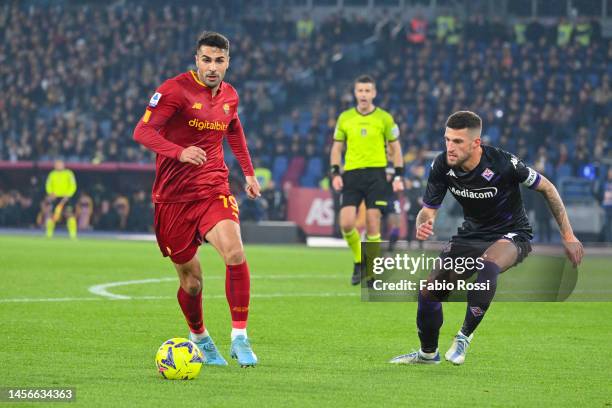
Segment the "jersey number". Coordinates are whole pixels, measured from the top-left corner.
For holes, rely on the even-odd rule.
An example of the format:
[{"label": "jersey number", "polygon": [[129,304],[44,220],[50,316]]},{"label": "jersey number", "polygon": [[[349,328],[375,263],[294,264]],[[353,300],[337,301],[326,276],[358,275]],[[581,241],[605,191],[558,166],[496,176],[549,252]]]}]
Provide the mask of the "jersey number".
[{"label": "jersey number", "polygon": [[219,197],[217,197],[223,201],[224,208],[228,208],[228,204],[235,213],[239,213],[238,203],[233,195],[226,196],[224,195],[219,195]]}]

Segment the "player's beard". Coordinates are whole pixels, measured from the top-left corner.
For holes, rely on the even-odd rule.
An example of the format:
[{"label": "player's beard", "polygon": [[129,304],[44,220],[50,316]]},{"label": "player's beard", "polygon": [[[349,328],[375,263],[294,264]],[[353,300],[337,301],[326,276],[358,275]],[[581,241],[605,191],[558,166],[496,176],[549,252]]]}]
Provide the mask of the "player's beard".
[{"label": "player's beard", "polygon": [[[219,73],[217,72],[213,74],[208,72],[203,72],[205,73],[200,73],[202,80],[207,87],[212,88],[218,86],[223,79],[223,76]],[[212,81],[208,79],[208,76],[212,74],[216,76],[216,79]]]},{"label": "player's beard", "polygon": [[447,163],[450,167],[459,168],[470,158],[470,153],[467,153],[463,156],[459,156],[458,153],[452,162],[450,158],[447,153]]}]

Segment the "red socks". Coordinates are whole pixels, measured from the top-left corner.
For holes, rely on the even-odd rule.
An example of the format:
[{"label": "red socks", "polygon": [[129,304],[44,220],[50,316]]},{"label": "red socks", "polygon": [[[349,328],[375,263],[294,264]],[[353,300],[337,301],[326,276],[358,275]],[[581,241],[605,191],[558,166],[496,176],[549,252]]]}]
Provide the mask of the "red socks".
[{"label": "red socks", "polygon": [[197,295],[193,296],[188,293],[179,286],[177,297],[180,306],[190,328],[193,333],[202,334],[205,329],[203,321],[202,300],[202,290],[199,291]]},{"label": "red socks", "polygon": [[[227,265],[225,286],[226,290],[226,296],[230,309],[232,321],[232,328],[237,329],[245,329],[247,324],[250,296],[250,275],[247,263],[246,261],[238,265]],[[179,287],[177,297],[181,309],[192,332],[199,334],[204,332],[205,328],[203,320],[202,301],[202,291],[200,290],[197,295],[193,296]]]},{"label": "red socks", "polygon": [[248,266],[246,260],[242,264],[226,266],[226,296],[230,309],[232,320],[232,328],[239,329],[245,329],[247,324],[250,296],[250,276]]}]

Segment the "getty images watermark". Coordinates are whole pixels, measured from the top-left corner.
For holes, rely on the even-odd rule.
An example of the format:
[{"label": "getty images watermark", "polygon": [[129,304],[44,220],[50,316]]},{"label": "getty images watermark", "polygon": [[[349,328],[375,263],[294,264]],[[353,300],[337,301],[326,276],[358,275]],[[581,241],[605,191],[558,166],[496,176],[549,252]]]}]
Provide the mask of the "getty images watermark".
[{"label": "getty images watermark", "polygon": [[486,291],[495,289],[495,300],[514,302],[537,301],[549,302],[572,301],[612,301],[612,288],[610,284],[609,264],[612,260],[612,250],[606,248],[598,259],[587,259],[580,266],[582,273],[568,259],[563,245],[536,247],[526,252],[524,247],[517,247],[516,263],[492,280],[480,274],[490,259],[486,256],[487,250],[494,242],[471,241],[453,242],[429,242],[423,245],[399,240],[391,250],[389,242],[362,242],[362,274],[361,297],[363,301],[384,302],[415,302],[422,291],[436,292],[448,302],[464,302],[469,291]]},{"label": "getty images watermark", "polygon": [[[392,256],[380,256],[372,257],[366,268],[366,276],[369,288],[375,291],[415,291],[426,290],[435,291],[474,290],[490,290],[490,284],[488,280],[484,282],[469,282],[459,277],[466,272],[478,272],[485,267],[483,257],[450,257],[446,258],[427,256],[423,253],[415,257],[406,253],[402,254],[398,253]],[[430,270],[451,271],[460,279],[447,280],[443,279],[432,281],[426,278],[416,279],[414,278],[423,274],[421,272]],[[397,276],[406,276],[406,274],[410,277],[397,280]]]}]

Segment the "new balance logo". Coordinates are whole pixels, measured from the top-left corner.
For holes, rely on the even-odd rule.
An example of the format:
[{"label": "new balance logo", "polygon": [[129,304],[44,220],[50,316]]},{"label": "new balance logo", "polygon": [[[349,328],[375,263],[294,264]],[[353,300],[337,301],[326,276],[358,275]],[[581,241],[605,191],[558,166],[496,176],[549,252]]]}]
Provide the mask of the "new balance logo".
[{"label": "new balance logo", "polygon": [[202,108],[202,103],[198,102],[195,102],[192,107],[192,109],[201,110]]}]

